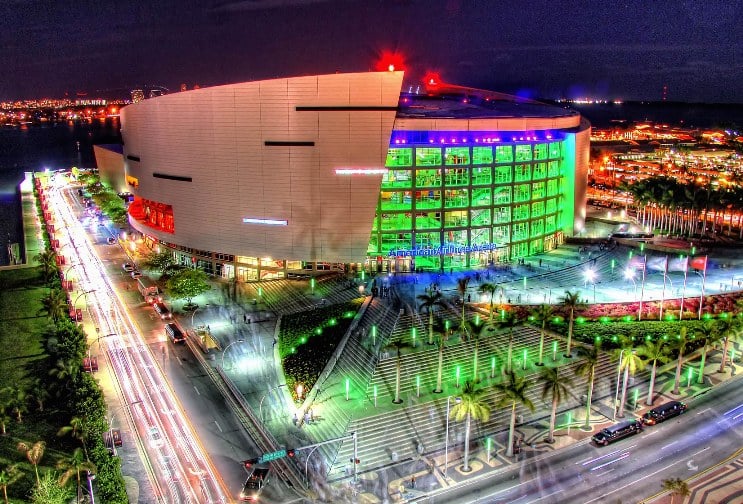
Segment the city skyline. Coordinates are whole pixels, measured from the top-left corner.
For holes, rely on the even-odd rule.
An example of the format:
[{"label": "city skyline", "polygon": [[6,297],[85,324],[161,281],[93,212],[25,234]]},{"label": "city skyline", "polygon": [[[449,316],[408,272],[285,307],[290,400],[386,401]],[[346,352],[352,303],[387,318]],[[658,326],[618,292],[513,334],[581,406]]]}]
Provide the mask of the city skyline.
[{"label": "city skyline", "polygon": [[175,92],[182,84],[208,86],[252,80],[330,72],[370,71],[390,57],[406,70],[405,83],[413,84],[429,71],[437,72],[444,81],[533,97],[574,99],[587,96],[626,100],[659,100],[699,102],[743,102],[743,92],[737,82],[743,77],[740,6],[719,1],[705,4],[658,2],[648,5],[637,2],[608,5],[581,2],[566,6],[544,1],[510,7],[489,2],[385,0],[374,3],[303,0],[177,2],[166,0],[153,5],[140,6],[130,2],[103,4],[84,2],[73,9],[45,5],[39,1],[3,3],[0,34],[4,49],[0,63],[9,77],[0,82],[0,100],[98,93],[108,90],[152,84],[163,85]]}]

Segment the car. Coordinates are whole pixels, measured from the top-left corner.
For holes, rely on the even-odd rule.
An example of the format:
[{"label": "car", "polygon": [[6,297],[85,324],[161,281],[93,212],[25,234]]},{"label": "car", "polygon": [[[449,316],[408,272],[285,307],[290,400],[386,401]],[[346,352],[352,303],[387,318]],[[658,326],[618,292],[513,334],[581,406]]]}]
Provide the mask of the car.
[{"label": "car", "polygon": [[241,502],[257,502],[264,486],[268,483],[269,473],[269,467],[256,467],[249,476],[244,485],[239,497]]},{"label": "car", "polygon": [[110,449],[112,444],[111,441],[113,438],[113,445],[120,447],[123,445],[123,441],[121,435],[120,429],[113,429],[110,431],[104,431],[103,436],[104,440],[104,444]]},{"label": "car", "polygon": [[605,446],[615,441],[642,431],[642,423],[636,419],[632,419],[611,426],[603,429],[592,437],[592,441],[598,445],[602,445]]},{"label": "car", "polygon": [[112,245],[117,243],[117,239],[115,237],[111,237],[111,236],[107,238],[107,243]]},{"label": "car", "polygon": [[98,364],[97,357],[93,357],[87,358],[87,357],[83,359],[83,370],[86,372],[97,372],[99,368]]},{"label": "car", "polygon": [[122,264],[122,268],[127,272],[131,272],[135,270],[136,269],[134,265],[133,264],[129,262],[126,262]]},{"label": "car", "polygon": [[186,340],[185,336],[178,326],[174,323],[169,323],[165,325],[165,332],[167,337],[175,344],[185,344]]},{"label": "car", "polygon": [[150,445],[157,448],[163,446],[164,441],[157,427],[151,426],[149,429],[149,435]]},{"label": "car", "polygon": [[160,302],[153,303],[153,307],[156,313],[160,316],[161,320],[172,319],[172,314],[168,308],[166,307],[164,303]]},{"label": "car", "polygon": [[131,277],[134,279],[140,278],[142,275],[142,273],[138,270],[134,270],[130,272]]},{"label": "car", "polygon": [[687,410],[687,406],[685,403],[678,401],[672,401],[653,408],[644,414],[641,420],[646,425],[654,425],[662,422],[669,418],[682,414]]}]

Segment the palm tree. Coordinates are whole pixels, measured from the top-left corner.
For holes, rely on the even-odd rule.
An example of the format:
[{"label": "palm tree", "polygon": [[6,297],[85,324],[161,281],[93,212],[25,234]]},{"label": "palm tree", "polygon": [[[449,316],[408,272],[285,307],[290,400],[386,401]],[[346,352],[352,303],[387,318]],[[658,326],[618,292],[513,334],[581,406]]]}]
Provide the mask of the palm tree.
[{"label": "palm tree", "polygon": [[670,492],[671,498],[671,504],[673,504],[675,495],[680,495],[682,498],[690,495],[690,491],[686,482],[679,478],[670,478],[662,481],[662,486],[664,491]]},{"label": "palm tree", "polygon": [[490,416],[490,409],[483,398],[484,390],[475,388],[473,381],[467,380],[464,384],[461,396],[461,401],[453,406],[449,415],[459,422],[465,419],[464,464],[462,469],[465,473],[470,471],[469,462],[469,450],[471,426],[471,421],[487,421]]},{"label": "palm tree", "polygon": [[498,325],[505,328],[508,328],[509,332],[509,340],[507,357],[506,370],[507,372],[511,372],[512,368],[512,360],[514,336],[514,328],[521,324],[522,320],[514,313],[510,313],[499,320]]},{"label": "palm tree", "polygon": [[590,419],[592,396],[594,386],[595,370],[600,358],[600,345],[598,342],[593,346],[588,347],[580,345],[577,349],[577,353],[580,360],[575,369],[576,375],[582,377],[588,376],[588,387],[586,405],[586,413],[585,430],[590,430]]},{"label": "palm tree", "polygon": [[537,366],[540,366],[544,365],[543,360],[544,338],[545,339],[546,324],[554,314],[554,309],[551,305],[543,304],[532,311],[532,316],[534,317],[534,321],[541,324],[539,348]]},{"label": "palm tree", "polygon": [[44,402],[49,396],[49,391],[48,393],[47,388],[38,377],[32,382],[31,394],[36,402],[40,412],[44,412]]},{"label": "palm tree", "polygon": [[723,346],[720,369],[717,371],[722,374],[725,370],[728,347],[731,339],[737,339],[740,335],[740,319],[727,318],[723,319],[719,319],[717,323],[718,330],[723,339]]},{"label": "palm tree", "polygon": [[575,311],[583,308],[584,304],[580,301],[579,292],[575,292],[565,291],[565,295],[559,300],[570,312],[567,345],[566,352],[564,357],[571,358],[571,345],[573,332],[574,316]]},{"label": "palm tree", "polygon": [[81,418],[76,416],[71,418],[69,425],[61,427],[57,432],[57,436],[61,437],[67,435],[69,435],[81,442],[87,459],[87,453],[86,442],[87,436],[85,430],[85,421]]},{"label": "palm tree", "polygon": [[442,389],[443,369],[443,355],[446,343],[448,340],[449,332],[445,324],[442,320],[437,318],[433,325],[434,332],[437,336],[438,352],[437,382],[436,387],[433,391],[435,393],[440,393],[444,390]]},{"label": "palm tree", "polygon": [[0,487],[2,488],[5,504],[9,503],[7,492],[7,487],[16,482],[22,475],[13,464],[0,472]]},{"label": "palm tree", "polygon": [[670,361],[669,350],[664,339],[659,339],[655,341],[646,341],[645,344],[637,349],[637,354],[647,362],[652,362],[651,376],[646,404],[649,406],[653,403],[655,379],[656,379],[657,363],[664,364]]},{"label": "palm tree", "polygon": [[509,457],[513,456],[513,445],[516,416],[516,406],[521,405],[527,407],[530,411],[534,411],[534,406],[532,402],[526,395],[530,383],[523,378],[518,376],[512,371],[506,372],[506,381],[494,384],[493,388],[502,395],[496,404],[497,407],[505,407],[510,406],[511,410],[510,424],[507,451],[505,455]]},{"label": "palm tree", "polygon": [[489,282],[483,282],[478,288],[478,292],[481,294],[490,294],[489,315],[489,319],[492,324],[493,319],[494,305],[494,295],[497,290],[497,285]]},{"label": "palm tree", "polygon": [[86,459],[81,448],[76,448],[68,458],[59,459],[56,465],[57,469],[64,470],[59,479],[60,486],[66,485],[70,478],[74,475],[76,476],[77,486],[77,492],[78,502],[80,501],[81,495],[81,485],[80,472],[82,471],[95,472],[96,468],[93,463]]},{"label": "palm tree", "polygon": [[68,361],[58,359],[56,366],[49,371],[49,375],[53,376],[61,382],[72,381],[76,381],[77,378],[80,372],[80,365],[70,360]]},{"label": "palm tree", "polygon": [[621,349],[615,350],[614,358],[620,359],[619,366],[619,371],[624,373],[621,398],[617,415],[618,417],[623,418],[627,392],[627,388],[629,376],[634,376],[638,370],[642,368],[644,364],[642,358],[636,354],[630,342],[624,342]]},{"label": "palm tree", "polygon": [[64,317],[67,309],[67,302],[65,294],[60,290],[51,288],[49,294],[41,299],[42,307],[39,313],[45,313],[55,324]]},{"label": "palm tree", "polygon": [[465,301],[466,301],[465,297],[467,293],[467,290],[470,280],[471,279],[467,276],[457,279],[457,290],[462,299],[462,316],[460,326],[466,334]]},{"label": "palm tree", "polygon": [[678,358],[675,377],[674,388],[672,392],[675,395],[679,395],[679,389],[682,365],[683,363],[683,355],[689,342],[687,338],[687,327],[683,326],[680,330],[680,334],[678,335],[676,340],[673,344],[674,349],[678,351]]},{"label": "palm tree", "polygon": [[40,267],[41,267],[44,279],[48,281],[53,275],[57,267],[56,262],[56,257],[55,253],[51,250],[43,250],[34,256],[34,260],[38,262]]},{"label": "palm tree", "polygon": [[44,455],[45,447],[45,441],[38,441],[32,445],[22,441],[17,444],[17,450],[25,455],[29,462],[34,466],[37,482],[37,484],[40,484],[40,480],[38,470],[38,465]]},{"label": "palm tree", "polygon": [[15,387],[11,389],[9,397],[11,411],[16,415],[17,423],[22,423],[22,414],[28,411],[27,399],[28,400],[26,391],[20,387]]},{"label": "palm tree", "polygon": [[417,300],[421,301],[420,310],[426,309],[429,318],[428,327],[428,344],[433,346],[434,342],[433,333],[434,311],[434,307],[443,307],[443,297],[439,291],[432,291],[431,294],[422,294],[417,296]]},{"label": "palm tree", "polygon": [[401,375],[402,357],[402,350],[411,346],[408,342],[402,339],[395,339],[388,345],[396,351],[396,369],[395,392],[395,396],[392,403],[399,404],[403,402],[403,401],[400,397]]},{"label": "palm tree", "polygon": [[706,362],[706,358],[709,346],[719,337],[718,328],[717,324],[711,320],[706,320],[702,325],[697,327],[695,334],[704,340],[704,345],[702,350],[699,373],[697,384],[704,384],[704,371]]},{"label": "palm tree", "polygon": [[479,323],[476,321],[470,321],[468,324],[468,329],[471,337],[474,341],[473,369],[472,374],[474,382],[479,382],[478,371],[478,359],[480,338],[482,334],[485,324],[481,322]]},{"label": "palm tree", "polygon": [[548,438],[545,440],[549,443],[554,443],[554,434],[556,414],[558,405],[565,400],[569,393],[568,387],[572,387],[572,382],[569,377],[563,376],[559,376],[558,369],[549,367],[542,370],[538,378],[543,382],[542,395],[542,401],[551,395],[552,406]]}]

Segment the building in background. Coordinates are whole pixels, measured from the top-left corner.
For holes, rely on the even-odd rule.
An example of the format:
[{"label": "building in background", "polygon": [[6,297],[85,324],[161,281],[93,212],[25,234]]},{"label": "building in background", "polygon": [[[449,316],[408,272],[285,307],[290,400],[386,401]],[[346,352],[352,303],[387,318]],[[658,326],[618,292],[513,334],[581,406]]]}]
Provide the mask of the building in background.
[{"label": "building in background", "polygon": [[[428,81],[423,93],[401,92],[403,73],[394,71],[287,78],[212,87],[169,95],[125,107],[121,110],[124,181],[136,198],[129,208],[130,224],[145,236],[149,246],[172,249],[182,264],[196,263],[210,273],[244,281],[280,278],[293,273],[314,273],[351,267],[380,271],[397,271],[477,268],[550,250],[584,227],[590,125],[575,111],[514,97]],[[96,152],[99,166],[113,160]]]}]

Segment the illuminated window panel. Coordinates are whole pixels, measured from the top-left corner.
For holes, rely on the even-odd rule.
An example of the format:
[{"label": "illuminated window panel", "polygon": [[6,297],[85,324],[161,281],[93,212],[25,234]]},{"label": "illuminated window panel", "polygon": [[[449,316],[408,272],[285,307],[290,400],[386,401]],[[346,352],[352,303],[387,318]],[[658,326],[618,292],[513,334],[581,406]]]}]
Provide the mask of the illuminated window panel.
[{"label": "illuminated window panel", "polygon": [[521,204],[513,206],[513,220],[516,221],[521,220],[525,220],[529,218],[529,204]]},{"label": "illuminated window panel", "polygon": [[389,169],[385,175],[383,175],[381,189],[412,188],[412,171],[403,169],[402,170],[394,169]]},{"label": "illuminated window panel", "polygon": [[557,210],[557,201],[554,197],[545,201],[545,210],[546,214],[554,214]]},{"label": "illuminated window panel", "polygon": [[545,197],[545,183],[543,182],[537,182],[532,184],[532,199],[540,199]]},{"label": "illuminated window panel", "polygon": [[489,206],[493,204],[492,195],[492,189],[489,187],[485,188],[476,188],[472,190],[472,206]]},{"label": "illuminated window panel", "polygon": [[467,230],[449,230],[444,232],[445,238],[445,243],[449,244],[467,246]]},{"label": "illuminated window panel", "polygon": [[551,142],[549,145],[549,158],[553,159],[558,158],[560,158],[561,154],[561,147],[559,142]]},{"label": "illuminated window panel", "polygon": [[515,146],[515,162],[526,161],[532,161],[532,148],[530,144],[521,144]]},{"label": "illuminated window panel", "polygon": [[434,248],[440,246],[440,233],[436,232],[434,233],[416,233],[416,247],[423,248]]},{"label": "illuminated window panel", "polygon": [[447,211],[444,215],[444,227],[447,228],[460,227],[464,227],[468,225],[468,211]]},{"label": "illuminated window panel", "polygon": [[416,209],[420,210],[425,209],[440,209],[442,206],[442,192],[439,190],[431,190],[427,191],[416,191]]},{"label": "illuminated window panel", "polygon": [[412,166],[412,148],[389,148],[386,160],[386,166],[390,168],[395,167],[407,167]]},{"label": "illuminated window panel", "polygon": [[472,185],[492,185],[492,167],[478,167],[472,169]]},{"label": "illuminated window panel", "polygon": [[544,216],[544,213],[545,205],[543,201],[533,202],[532,205],[531,214],[532,218],[535,218]]},{"label": "illuminated window panel", "polygon": [[498,244],[510,242],[510,225],[505,225],[503,226],[499,226],[493,227],[493,242]]},{"label": "illuminated window panel", "polygon": [[557,179],[551,179],[547,181],[546,192],[547,190],[546,194],[548,197],[552,196],[556,196],[558,193],[558,184]]},{"label": "illuminated window panel", "polygon": [[424,148],[420,147],[416,149],[416,166],[438,166],[442,165],[442,156],[440,148]]},{"label": "illuminated window panel", "polygon": [[493,164],[493,154],[491,145],[484,147],[473,147],[472,154],[472,165],[489,164]]},{"label": "illuminated window panel", "polygon": [[415,220],[415,226],[416,230],[426,229],[441,229],[442,225],[441,216],[441,212],[417,212]]},{"label": "illuminated window panel", "polygon": [[470,155],[468,147],[451,147],[445,149],[445,161],[446,165],[470,165]]},{"label": "illuminated window panel", "polygon": [[490,228],[473,228],[470,232],[471,236],[470,241],[472,245],[481,245],[485,244],[490,243]]},{"label": "illuminated window panel", "polygon": [[381,216],[381,228],[383,231],[402,230],[408,230],[412,229],[412,218],[410,214],[402,213],[383,213]]},{"label": "illuminated window panel", "polygon": [[427,187],[441,187],[442,183],[441,169],[417,169],[415,175],[416,183],[416,187],[420,188]]},{"label": "illuminated window panel", "polygon": [[381,204],[382,210],[412,210],[412,197],[410,191],[390,191],[390,192],[381,192]]},{"label": "illuminated window panel", "polygon": [[503,207],[498,207],[494,208],[493,219],[494,224],[508,223],[512,222],[511,221],[511,206],[505,206]]},{"label": "illuminated window panel", "polygon": [[559,162],[557,161],[552,161],[548,162],[548,177],[552,178],[555,177],[559,177],[560,175],[560,169]]},{"label": "illuminated window panel", "polygon": [[381,233],[381,251],[383,255],[394,249],[401,249],[406,250],[412,248],[412,233]]},{"label": "illuminated window panel", "polygon": [[469,185],[469,170],[464,168],[446,168],[445,171],[445,178],[447,186],[462,186]]},{"label": "illuminated window panel", "polygon": [[474,209],[470,210],[470,222],[472,226],[491,225],[491,209],[489,208],[487,209]]},{"label": "illuminated window panel", "polygon": [[513,196],[514,202],[522,202],[531,200],[530,191],[531,187],[530,184],[519,184],[514,186],[514,194]]},{"label": "illuminated window panel", "polygon": [[538,163],[533,166],[533,179],[538,180],[546,178],[547,172],[547,163]]},{"label": "illuminated window panel", "polygon": [[525,164],[517,164],[514,168],[514,181],[518,182],[531,181],[531,165]]},{"label": "illuminated window panel", "polygon": [[540,253],[544,251],[544,240],[540,238],[541,239],[535,239],[531,241],[529,245],[530,255],[536,254]]},{"label": "illuminated window panel", "polygon": [[511,249],[513,259],[514,258],[528,256],[528,243],[523,242],[521,243],[515,243],[511,244]]},{"label": "illuminated window panel", "polygon": [[544,233],[544,219],[536,219],[531,221],[531,225],[530,236],[533,237],[542,236]]},{"label": "illuminated window panel", "polygon": [[545,219],[545,232],[548,233],[553,233],[556,229],[556,216],[554,215],[548,215]]},{"label": "illuminated window panel", "polygon": [[458,189],[456,190],[452,190],[446,191],[445,204],[445,208],[463,208],[469,206],[469,191],[466,189]]},{"label": "illuminated window panel", "polygon": [[512,201],[512,186],[502,186],[500,187],[495,187],[494,192],[494,204],[510,204]]},{"label": "illuminated window panel", "polygon": [[535,160],[543,160],[547,159],[548,153],[548,148],[547,144],[542,143],[538,144],[535,144],[533,148],[533,154]]},{"label": "illuminated window panel", "polygon": [[511,145],[500,145],[495,147],[496,153],[496,163],[509,163],[513,162],[513,149]]},{"label": "illuminated window panel", "polygon": [[528,222],[517,222],[512,225],[512,237],[513,241],[520,241],[528,239]]},{"label": "illuminated window panel", "polygon": [[512,183],[512,171],[513,167],[510,165],[506,166],[499,166],[495,167],[495,180],[496,184]]}]

